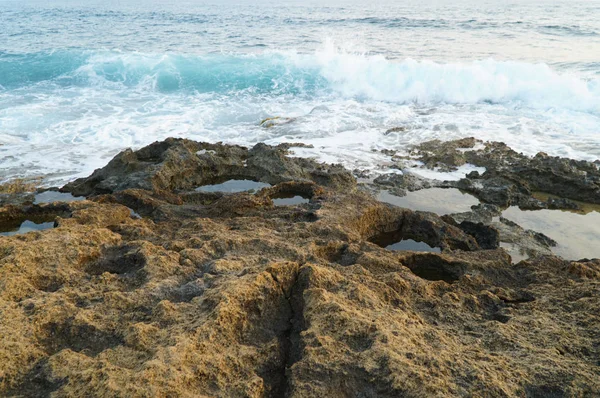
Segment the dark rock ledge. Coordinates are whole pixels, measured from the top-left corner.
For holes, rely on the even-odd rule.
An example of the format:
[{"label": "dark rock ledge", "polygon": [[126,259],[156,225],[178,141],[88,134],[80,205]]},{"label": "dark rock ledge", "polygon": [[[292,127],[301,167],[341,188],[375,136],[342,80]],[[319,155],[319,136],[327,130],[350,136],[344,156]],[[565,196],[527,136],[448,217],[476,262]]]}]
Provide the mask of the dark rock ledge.
[{"label": "dark rock ledge", "polygon": [[[441,181],[429,180],[410,173],[404,176],[392,174],[380,177],[374,181],[385,186],[391,186],[398,190],[415,190],[432,187],[457,188],[472,194],[485,203],[501,207],[518,206],[523,209],[568,209],[575,210],[579,207],[575,200],[600,205],[600,162],[590,162],[550,156],[541,152],[532,158],[516,152],[501,142],[484,142],[471,137],[459,140],[444,142],[436,140],[424,143],[415,147],[411,152],[410,158],[423,162],[425,167],[432,169],[436,168],[442,171],[452,171],[467,163],[487,169],[484,173],[473,172],[458,181]],[[558,196],[540,200],[535,193],[544,193]],[[403,169],[406,158],[397,157],[398,167]]]}]

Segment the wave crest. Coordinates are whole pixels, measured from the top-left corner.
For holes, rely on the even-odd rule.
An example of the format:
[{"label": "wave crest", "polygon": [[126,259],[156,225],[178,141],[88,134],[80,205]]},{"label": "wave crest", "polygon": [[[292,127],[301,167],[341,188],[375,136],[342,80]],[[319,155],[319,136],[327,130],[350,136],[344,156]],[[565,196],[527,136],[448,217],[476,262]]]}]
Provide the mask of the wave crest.
[{"label": "wave crest", "polygon": [[257,95],[333,95],[360,100],[374,100],[398,103],[443,104],[510,103],[517,105],[538,108],[559,108],[600,114],[600,78],[585,79],[573,74],[557,72],[545,64],[531,64],[519,62],[487,60],[464,63],[439,63],[413,60],[393,61],[377,56],[342,52],[329,45],[314,54],[304,54],[275,52],[256,55],[237,55],[217,54],[202,56],[193,55],[124,53],[107,51],[55,52],[16,55],[0,54],[0,87],[9,90],[35,85],[67,87],[71,86],[102,87],[118,90],[128,89],[157,91],[167,93],[187,92],[235,94],[244,91]]}]

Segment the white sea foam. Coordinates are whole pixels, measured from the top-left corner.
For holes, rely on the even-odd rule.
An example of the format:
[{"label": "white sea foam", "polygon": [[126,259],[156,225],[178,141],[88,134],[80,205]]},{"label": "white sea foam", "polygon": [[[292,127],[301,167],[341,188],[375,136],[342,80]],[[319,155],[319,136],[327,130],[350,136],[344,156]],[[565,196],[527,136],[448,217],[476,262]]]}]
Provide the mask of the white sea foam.
[{"label": "white sea foam", "polygon": [[443,181],[457,181],[463,178],[468,174],[474,171],[476,171],[481,174],[485,173],[486,169],[485,167],[478,167],[471,164],[466,164],[462,165],[455,170],[450,172],[442,171],[439,168],[433,169],[424,168],[421,162],[415,162],[417,166],[421,167],[412,169],[411,167],[410,172],[429,179],[433,179]]},{"label": "white sea foam", "polygon": [[[273,144],[298,141],[313,145],[314,149],[294,148],[295,154],[375,172],[389,172],[392,159],[379,151],[383,149],[405,150],[408,146],[432,139],[451,139],[473,136],[486,140],[500,140],[527,154],[543,151],[551,154],[593,160],[600,156],[600,84],[598,79],[557,72],[546,65],[488,60],[463,63],[437,63],[411,60],[391,61],[384,58],[341,51],[329,43],[312,55],[280,52],[249,55],[182,56],[111,52],[79,53],[71,66],[64,55],[50,54],[65,63],[65,73],[36,81],[15,84],[0,92],[0,179],[26,175],[48,174],[48,183],[57,184],[89,173],[126,147],[136,148],[170,136],[252,145],[261,141]],[[260,120],[272,116],[291,117],[293,121],[266,129],[259,126]],[[404,128],[386,134],[391,127]]]},{"label": "white sea foam", "polygon": [[382,56],[368,57],[330,52],[317,56],[321,75],[325,77],[333,89],[346,98],[359,98],[398,103],[439,104],[472,104],[483,103],[508,104],[546,110],[554,108],[600,114],[600,86],[598,79],[586,80],[569,73],[560,74],[544,64],[531,64],[516,62],[487,60],[468,63],[453,63],[441,64],[429,61],[406,60],[401,62],[388,61]]}]

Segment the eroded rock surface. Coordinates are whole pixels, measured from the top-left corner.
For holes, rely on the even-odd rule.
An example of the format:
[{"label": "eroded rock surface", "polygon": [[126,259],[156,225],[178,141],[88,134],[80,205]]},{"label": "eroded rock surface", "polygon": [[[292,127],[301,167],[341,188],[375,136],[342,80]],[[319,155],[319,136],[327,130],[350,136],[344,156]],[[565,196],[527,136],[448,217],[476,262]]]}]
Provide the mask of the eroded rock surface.
[{"label": "eroded rock surface", "polygon": [[[0,396],[81,396],[360,397],[487,396],[499,397],[596,396],[600,390],[600,288],[600,260],[567,261],[549,255],[513,265],[507,253],[497,246],[492,229],[482,234],[475,219],[452,220],[383,204],[357,189],[352,175],[340,167],[319,165],[309,160],[285,157],[285,149],[259,145],[253,149],[170,139],[136,151],[125,151],[91,176],[68,184],[63,190],[89,198],[81,202],[3,207],[0,216],[6,223],[34,213],[54,218],[56,228],[0,239]],[[199,193],[193,189],[216,179],[235,177],[263,181],[274,185],[255,193]],[[389,232],[442,248],[442,253],[390,251],[370,242],[376,235]],[[272,198],[282,194],[302,194],[310,203],[275,207]],[[132,217],[132,210],[144,217]]]},{"label": "eroded rock surface", "polygon": [[321,185],[336,188],[351,186],[354,180],[349,172],[339,166],[326,166],[301,158],[286,158],[287,149],[283,147],[271,147],[264,144],[258,144],[250,150],[238,146],[202,143],[184,139],[170,138],[164,141],[154,143],[137,151],[127,150],[120,153],[103,168],[97,170],[89,177],[79,179],[66,185],[63,190],[77,196],[110,193],[132,188],[146,189],[152,191],[173,191],[190,190],[202,185],[209,184],[224,178],[252,178],[272,184],[288,181],[315,181]]},{"label": "eroded rock surface", "polygon": [[[401,156],[392,150],[389,154],[402,174],[383,174],[364,187],[371,191],[386,190],[392,195],[402,197],[414,191],[428,192],[429,188],[457,189],[478,199],[480,203],[469,211],[445,217],[446,221],[462,225],[487,248],[491,248],[497,243],[510,250],[515,256],[516,261],[523,257],[532,257],[551,254],[554,247],[572,259],[587,255],[581,249],[576,252],[564,251],[565,242],[558,243],[544,235],[545,230],[534,231],[525,229],[511,221],[501,217],[503,211],[514,205],[521,210],[563,210],[580,214],[598,211],[600,200],[600,170],[598,162],[578,161],[566,158],[552,157],[540,152],[534,157],[515,152],[502,142],[484,142],[471,137],[447,142],[436,140],[423,143],[411,149],[408,156]],[[458,180],[444,180],[444,172],[456,171],[467,164],[483,168],[485,172],[473,171]],[[427,178],[419,175],[419,168],[433,169],[442,173],[432,174],[440,179]],[[586,230],[581,233],[590,235]],[[431,195],[436,195],[432,189]]]},{"label": "eroded rock surface", "polygon": [[[541,152],[533,157],[526,156],[513,150],[502,142],[484,142],[471,138],[446,142],[433,141],[418,145],[412,153],[429,168],[439,168],[444,171],[451,170],[468,163],[487,169],[482,175],[474,171],[458,182],[448,181],[438,186],[454,187],[471,193],[486,203],[494,204],[503,207],[514,205],[529,209],[557,208],[578,209],[578,205],[569,199],[591,203],[600,203],[600,169],[597,163],[550,156]],[[560,196],[546,201],[541,201],[533,196],[537,191]]]}]

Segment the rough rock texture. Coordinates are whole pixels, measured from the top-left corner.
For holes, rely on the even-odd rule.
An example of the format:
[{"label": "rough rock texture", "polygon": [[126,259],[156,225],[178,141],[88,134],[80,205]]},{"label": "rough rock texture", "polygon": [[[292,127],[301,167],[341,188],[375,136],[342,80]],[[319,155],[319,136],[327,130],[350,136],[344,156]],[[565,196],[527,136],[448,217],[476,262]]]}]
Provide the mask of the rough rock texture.
[{"label": "rough rock texture", "polygon": [[314,181],[322,185],[334,188],[341,188],[351,186],[354,180],[350,173],[340,166],[330,166],[320,165],[302,158],[286,158],[286,147],[271,147],[264,144],[258,144],[249,151],[244,147],[216,144],[200,143],[184,139],[170,138],[161,142],[156,142],[135,152],[131,150],[126,150],[120,153],[103,168],[97,170],[89,177],[79,179],[66,185],[62,190],[78,196],[85,196],[116,192],[131,188],[138,188],[153,191],[172,191],[193,189],[201,185],[211,184],[226,178],[255,178],[260,175],[260,181],[272,184],[288,181]]},{"label": "rough rock texture", "polygon": [[9,182],[0,185],[0,206],[29,204],[33,202],[34,198],[33,192],[37,189],[37,185],[41,183],[41,179],[36,178],[28,180],[20,179],[15,179]]},{"label": "rough rock texture", "polygon": [[[549,156],[543,152],[531,157],[516,152],[502,142],[485,142],[472,138],[444,142],[435,140],[423,143],[413,148],[408,157],[397,156],[395,152],[389,154],[403,174],[387,174],[377,177],[365,188],[374,192],[384,189],[397,196],[405,196],[407,192],[431,188],[457,188],[476,197],[483,203],[471,211],[446,217],[448,223],[452,219],[467,232],[477,236],[479,244],[486,248],[493,248],[500,244],[521,256],[550,255],[557,243],[542,233],[524,229],[500,216],[503,209],[516,205],[523,210],[557,209],[577,212],[582,214],[597,209],[600,202],[600,169],[598,161],[589,162]],[[453,171],[467,163],[487,169],[483,174],[474,171],[457,181],[443,181],[430,179],[416,175],[413,171],[415,160],[422,162],[422,167],[443,171]],[[469,223],[482,224],[476,227]]]},{"label": "rough rock texture", "polygon": [[[1,208],[2,222],[16,222],[33,214],[55,219],[57,228],[0,239],[0,396],[255,397],[421,397],[438,396],[543,397],[598,396],[600,389],[600,260],[569,262],[549,255],[513,265],[503,249],[491,249],[493,229],[482,234],[475,219],[469,225],[383,204],[357,189],[354,179],[343,169],[285,156],[285,149],[259,145],[253,149],[169,139],[134,152],[126,150],[93,175],[65,186],[66,191],[89,196],[87,201]],[[193,192],[193,188],[213,180],[238,177],[275,184],[252,195]],[[442,247],[442,253],[392,252],[369,242],[384,232]],[[297,194],[310,199],[308,204],[274,207],[272,198],[282,194]],[[133,217],[130,208],[144,217]]]},{"label": "rough rock texture", "polygon": [[403,170],[403,174],[383,174],[375,178],[373,182],[380,187],[387,189],[393,194],[397,196],[405,196],[407,191],[417,191],[422,189],[426,189],[441,185],[441,182],[431,180],[410,172],[409,170]]},{"label": "rough rock texture", "polygon": [[[578,205],[569,199],[592,203],[600,203],[600,169],[597,163],[573,160],[567,158],[553,157],[541,152],[532,158],[516,152],[501,142],[483,142],[470,137],[459,140],[444,142],[435,140],[417,146],[412,154],[430,168],[439,168],[443,170],[451,170],[466,163],[486,168],[486,172],[481,175],[475,171],[458,182],[449,181],[437,186],[454,187],[471,193],[484,202],[504,207],[514,205],[530,209],[552,208],[577,209]],[[545,202],[535,198],[534,193],[539,191],[560,196],[560,200],[553,198]]]}]

